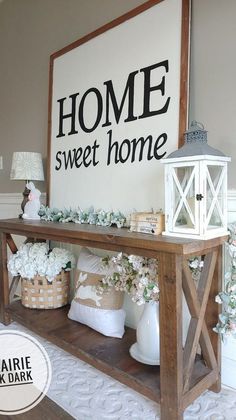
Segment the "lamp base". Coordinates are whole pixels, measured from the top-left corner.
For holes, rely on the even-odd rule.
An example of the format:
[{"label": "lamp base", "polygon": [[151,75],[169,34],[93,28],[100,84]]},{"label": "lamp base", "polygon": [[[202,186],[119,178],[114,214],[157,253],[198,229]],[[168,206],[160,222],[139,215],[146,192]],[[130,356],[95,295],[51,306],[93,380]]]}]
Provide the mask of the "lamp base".
[{"label": "lamp base", "polygon": [[22,212],[19,216],[20,219],[23,218],[24,210],[26,204],[29,200],[28,198],[30,191],[27,187],[26,185],[23,194],[22,192],[23,198],[23,200],[21,204],[21,208]]}]

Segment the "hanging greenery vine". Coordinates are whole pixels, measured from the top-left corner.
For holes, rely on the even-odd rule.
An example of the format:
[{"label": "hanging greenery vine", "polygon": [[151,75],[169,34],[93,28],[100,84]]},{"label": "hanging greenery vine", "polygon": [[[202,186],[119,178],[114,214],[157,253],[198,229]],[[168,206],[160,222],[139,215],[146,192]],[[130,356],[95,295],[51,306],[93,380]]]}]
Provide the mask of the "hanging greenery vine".
[{"label": "hanging greenery vine", "polygon": [[222,304],[222,312],[219,316],[219,320],[216,326],[213,330],[221,335],[222,340],[224,341],[225,337],[230,336],[236,338],[236,221],[228,226],[230,234],[228,242],[226,245],[230,258],[230,263],[227,271],[225,274],[225,278],[226,282],[225,289],[217,295],[215,299],[217,303]]}]

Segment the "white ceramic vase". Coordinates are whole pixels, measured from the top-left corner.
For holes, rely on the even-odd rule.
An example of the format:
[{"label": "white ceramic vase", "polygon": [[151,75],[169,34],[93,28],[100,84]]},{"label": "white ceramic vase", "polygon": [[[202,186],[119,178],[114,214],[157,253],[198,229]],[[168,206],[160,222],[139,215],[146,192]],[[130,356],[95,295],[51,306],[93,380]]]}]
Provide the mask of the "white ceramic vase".
[{"label": "white ceramic vase", "polygon": [[130,348],[130,355],[135,359],[143,363],[153,365],[160,365],[160,347],[159,324],[159,302],[152,301],[145,303],[143,312],[137,326],[136,335],[137,342],[133,344]]}]

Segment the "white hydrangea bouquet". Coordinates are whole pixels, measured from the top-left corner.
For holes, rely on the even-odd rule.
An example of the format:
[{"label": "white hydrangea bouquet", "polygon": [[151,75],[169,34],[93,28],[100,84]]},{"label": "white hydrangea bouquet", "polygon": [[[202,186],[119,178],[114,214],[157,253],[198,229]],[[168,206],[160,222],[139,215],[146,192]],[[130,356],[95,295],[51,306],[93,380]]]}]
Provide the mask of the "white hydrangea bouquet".
[{"label": "white hydrangea bouquet", "polygon": [[98,290],[102,293],[111,287],[113,287],[117,290],[127,292],[131,297],[133,301],[140,305],[150,301],[159,301],[159,287],[157,281],[158,267],[158,263],[156,259],[146,258],[140,256],[130,255],[120,253],[114,257],[107,256],[102,259],[102,268],[106,270],[107,273],[102,280],[102,282]]},{"label": "white hydrangea bouquet", "polygon": [[20,275],[23,278],[31,280],[37,275],[41,276],[46,278],[48,282],[52,282],[55,277],[63,270],[66,271],[70,271],[74,265],[75,262],[73,254],[69,251],[65,249],[55,247],[54,249],[50,250],[47,243],[27,243],[20,246],[19,250],[14,254],[11,255],[8,262],[8,269],[12,276]]}]

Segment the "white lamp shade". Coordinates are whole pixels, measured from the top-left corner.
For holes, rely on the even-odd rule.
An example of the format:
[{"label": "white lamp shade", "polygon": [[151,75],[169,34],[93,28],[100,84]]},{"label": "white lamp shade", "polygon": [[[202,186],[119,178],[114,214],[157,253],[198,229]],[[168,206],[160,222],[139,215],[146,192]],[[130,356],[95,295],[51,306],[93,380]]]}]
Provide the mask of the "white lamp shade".
[{"label": "white lamp shade", "polygon": [[43,170],[42,157],[40,153],[32,152],[14,152],[13,154],[11,171],[10,175],[10,179],[15,180],[31,180],[44,181],[44,174]]}]

